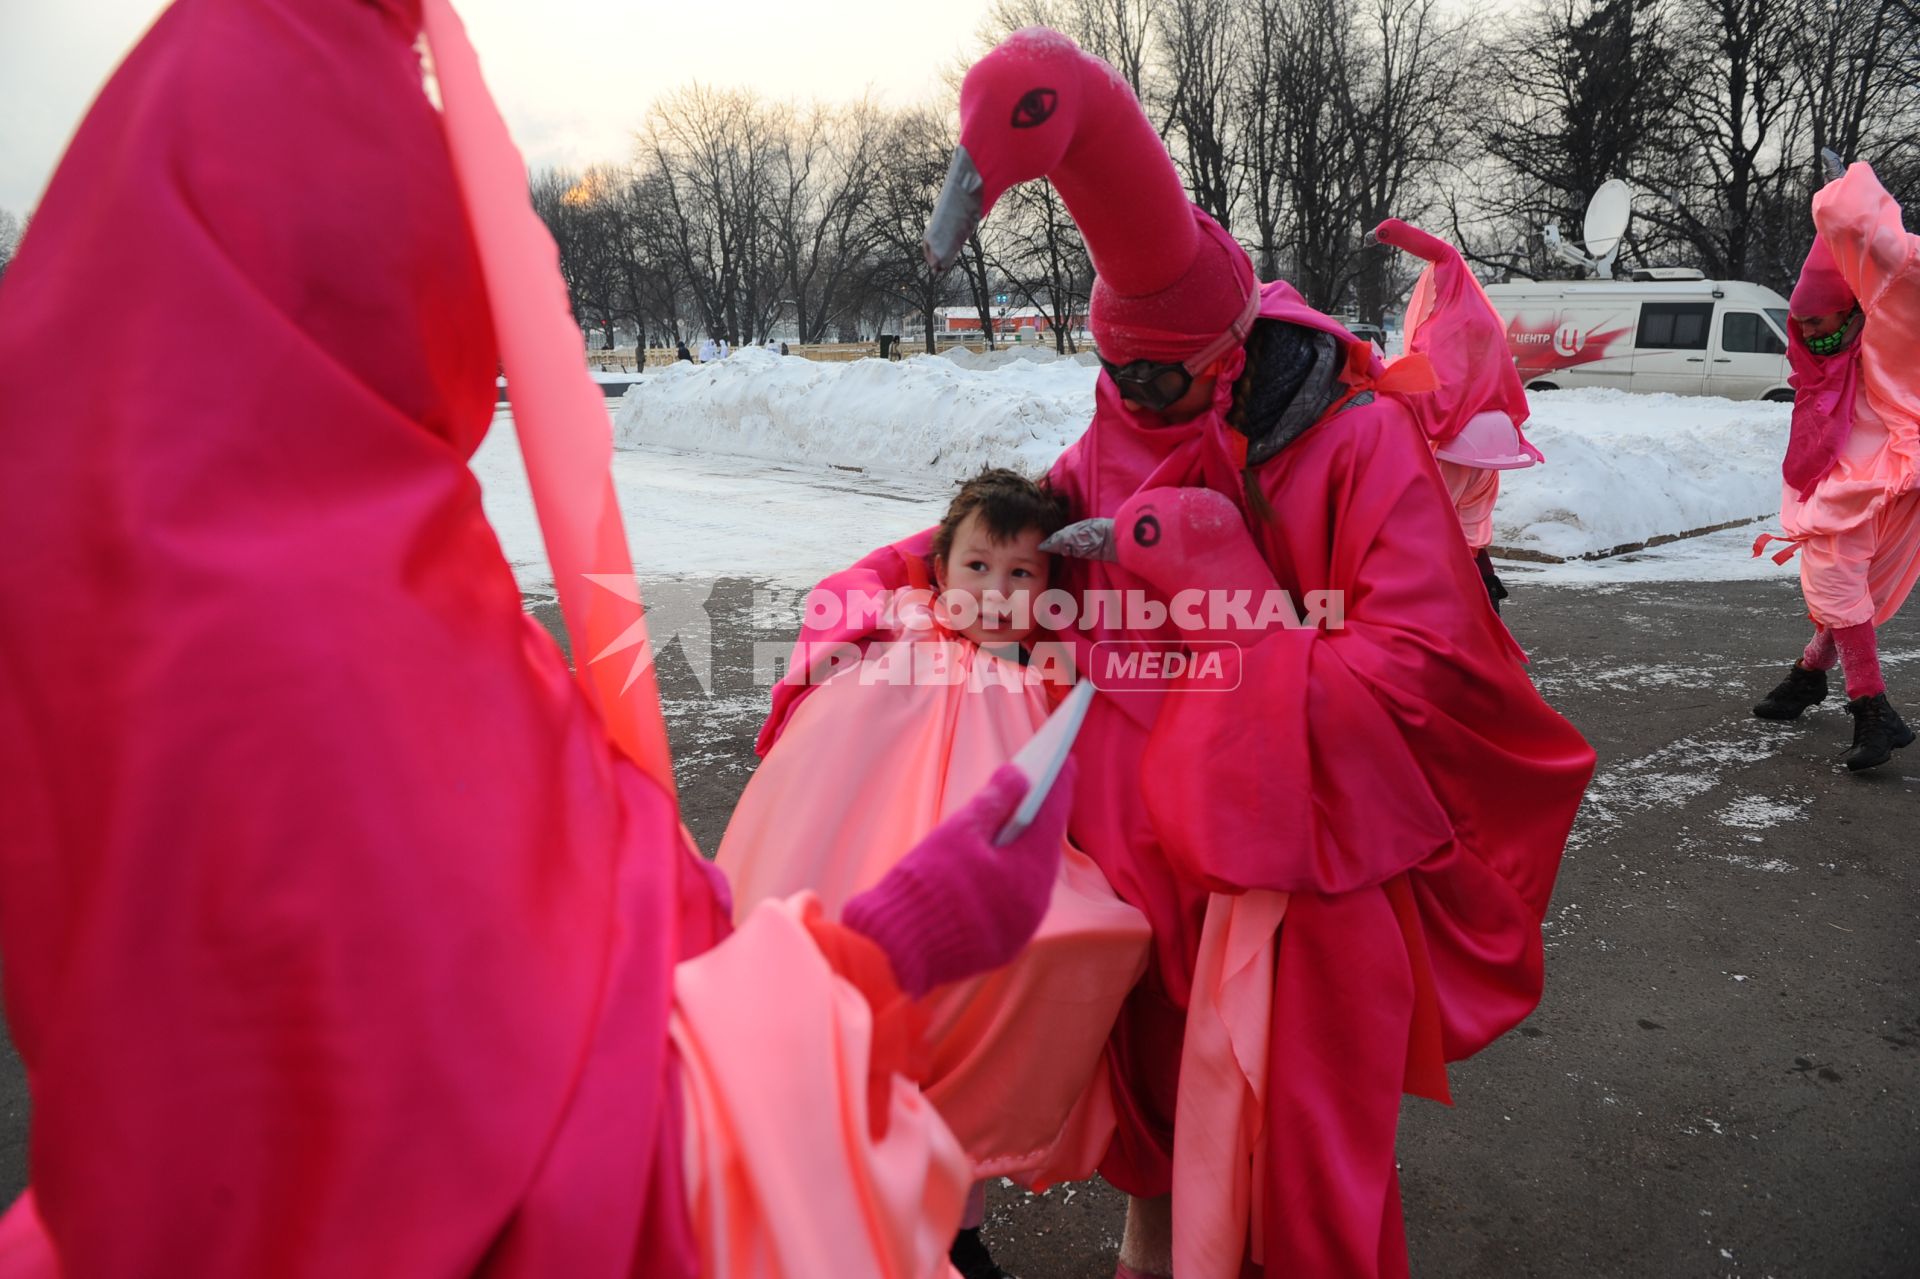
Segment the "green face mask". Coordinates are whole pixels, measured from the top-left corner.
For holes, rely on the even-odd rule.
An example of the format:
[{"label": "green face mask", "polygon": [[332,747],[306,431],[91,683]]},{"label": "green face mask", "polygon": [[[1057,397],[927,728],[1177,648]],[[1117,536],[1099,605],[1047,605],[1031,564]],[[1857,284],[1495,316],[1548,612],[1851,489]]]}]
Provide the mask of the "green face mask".
[{"label": "green face mask", "polygon": [[1847,322],[1832,333],[1822,337],[1805,339],[1807,346],[1814,354],[1824,357],[1837,353],[1846,345],[1853,321],[1851,315]]}]

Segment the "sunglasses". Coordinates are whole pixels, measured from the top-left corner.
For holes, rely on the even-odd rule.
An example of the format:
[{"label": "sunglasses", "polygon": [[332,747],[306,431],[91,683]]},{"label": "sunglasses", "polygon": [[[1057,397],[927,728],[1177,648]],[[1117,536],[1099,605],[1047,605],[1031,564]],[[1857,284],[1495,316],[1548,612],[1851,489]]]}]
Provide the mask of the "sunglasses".
[{"label": "sunglasses", "polygon": [[1242,314],[1230,328],[1197,354],[1184,361],[1164,362],[1141,359],[1119,365],[1100,356],[1099,363],[1122,398],[1152,411],[1163,411],[1187,395],[1197,378],[1213,373],[1227,352],[1244,341],[1258,315],[1261,293],[1256,285]]}]

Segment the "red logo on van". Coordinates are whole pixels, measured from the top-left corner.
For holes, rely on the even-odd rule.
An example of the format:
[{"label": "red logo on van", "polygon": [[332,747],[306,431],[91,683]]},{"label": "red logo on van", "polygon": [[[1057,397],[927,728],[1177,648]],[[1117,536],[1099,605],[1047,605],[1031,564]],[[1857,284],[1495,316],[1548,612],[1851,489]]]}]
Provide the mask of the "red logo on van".
[{"label": "red logo on van", "polygon": [[1620,350],[1611,349],[1616,341],[1631,334],[1631,327],[1584,331],[1574,320],[1535,326],[1523,325],[1517,318],[1509,323],[1507,330],[1508,345],[1519,372],[1525,377],[1567,369],[1594,362],[1612,355],[1630,354],[1630,346]]}]

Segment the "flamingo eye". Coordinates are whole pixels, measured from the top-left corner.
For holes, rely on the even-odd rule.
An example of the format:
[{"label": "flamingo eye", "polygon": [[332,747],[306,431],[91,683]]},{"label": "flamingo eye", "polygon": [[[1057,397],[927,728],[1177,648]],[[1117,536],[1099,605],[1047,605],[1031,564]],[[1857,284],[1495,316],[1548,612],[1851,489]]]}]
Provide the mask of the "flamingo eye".
[{"label": "flamingo eye", "polygon": [[1013,111],[1011,127],[1017,129],[1035,128],[1045,123],[1056,110],[1058,94],[1054,89],[1036,88],[1029,91],[1020,98]]}]

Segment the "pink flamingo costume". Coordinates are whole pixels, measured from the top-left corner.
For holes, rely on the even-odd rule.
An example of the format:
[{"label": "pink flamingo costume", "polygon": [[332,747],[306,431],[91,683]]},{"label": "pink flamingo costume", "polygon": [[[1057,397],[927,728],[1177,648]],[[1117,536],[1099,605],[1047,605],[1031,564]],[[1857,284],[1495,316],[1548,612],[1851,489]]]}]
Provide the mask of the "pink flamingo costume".
[{"label": "pink flamingo costume", "polygon": [[[1754,710],[1763,719],[1793,719],[1827,695],[1826,671],[1841,661],[1856,735],[1846,763],[1854,770],[1879,766],[1915,736],[1888,702],[1875,631],[1898,612],[1920,575],[1920,388],[1912,371],[1911,346],[1920,333],[1920,239],[1904,230],[1901,211],[1867,165],[1856,163],[1818,192],[1812,201],[1816,237],[1790,301],[1795,319],[1860,313],[1858,333],[1837,354],[1815,355],[1797,323],[1789,324],[1789,352],[1796,395],[1788,453],[1783,461],[1782,522],[1788,546],[1773,557],[1782,564],[1798,549],[1803,597],[1817,633],[1788,675]],[[1753,546],[1757,556],[1775,536],[1763,534]]]},{"label": "pink flamingo costume", "polygon": [[1813,198],[1816,238],[1792,301],[1795,315],[1843,312],[1857,305],[1867,318],[1852,349],[1823,362],[1811,354],[1796,325],[1789,336],[1797,391],[1792,438],[1783,468],[1782,519],[1787,533],[1802,549],[1802,581],[1810,615],[1823,628],[1838,629],[1869,622],[1878,627],[1895,614],[1920,574],[1920,522],[1913,491],[1920,468],[1920,388],[1911,376],[1909,352],[1920,331],[1920,238],[1905,231],[1898,207],[1866,164],[1856,164]]},{"label": "pink flamingo costume", "polygon": [[[1071,561],[1065,583],[1086,602],[1094,591],[1144,591],[1162,599],[1189,588],[1344,592],[1344,627],[1241,634],[1228,659],[1233,696],[1171,687],[1102,693],[1075,748],[1082,770],[1070,834],[1153,926],[1151,964],[1117,1021],[1108,1055],[1121,1123],[1101,1173],[1133,1196],[1174,1193],[1174,1270],[1184,1279],[1238,1276],[1250,1261],[1277,1275],[1401,1274],[1407,1266],[1393,1153],[1401,1092],[1446,1097],[1444,1061],[1470,1055],[1528,1015],[1542,990],[1541,918],[1594,754],[1540,699],[1477,580],[1427,442],[1441,415],[1469,416],[1458,389],[1435,384],[1417,362],[1395,371],[1280,281],[1257,287],[1246,252],[1186,198],[1164,147],[1118,74],[1056,33],[1035,28],[1012,36],[969,71],[961,96],[962,142],[929,232],[929,257],[943,260],[1010,184],[1047,176],[1084,233],[1097,269],[1091,324],[1107,360],[1189,360],[1222,335],[1277,321],[1337,379],[1324,409],[1279,442],[1238,432],[1225,421],[1251,347],[1226,350],[1209,408],[1182,422],[1125,406],[1110,375],[1099,380],[1093,422],[1050,473],[1078,516],[1113,518],[1119,561]],[[874,553],[821,587],[842,594],[902,586],[901,564],[926,551],[926,534]],[[1084,605],[1071,642],[1090,672],[1101,640],[1181,645],[1189,637],[1172,623],[1143,633]],[[807,690],[799,683],[779,685],[761,746],[773,741]],[[801,642],[864,642],[856,627],[805,631]]]},{"label": "pink flamingo costume", "polygon": [[[910,994],[1005,963],[1041,917],[1066,819],[1062,802],[1004,850],[986,843],[1025,786],[1009,769],[833,924],[810,898],[765,905],[729,936],[727,887],[683,836],[655,688],[620,661],[586,663],[577,675],[522,607],[466,463],[492,419],[496,365],[503,365],[575,652],[644,650],[645,631],[610,482],[605,408],[585,374],[552,246],[529,207],[524,172],[447,1],[179,0],[127,57],[78,131],[0,294],[0,524],[26,553],[0,567],[1,930],[8,1019],[33,1091],[32,1189],[0,1219],[0,1276],[645,1276],[649,1279],[943,1276],[971,1167],[913,1081],[922,1046]],[[992,946],[914,946],[992,870],[1004,872],[994,917],[1013,921]],[[142,339],[112,366],[76,366],[70,346],[109,289]],[[424,30],[445,112],[430,104],[414,44]]]},{"label": "pink flamingo costume", "polygon": [[1500,489],[1500,472],[1541,463],[1545,458],[1520,430],[1531,413],[1520,378],[1510,359],[1501,359],[1502,330],[1489,327],[1486,317],[1498,315],[1456,248],[1395,218],[1375,229],[1378,240],[1429,262],[1411,292],[1404,321],[1404,355],[1427,358],[1454,411],[1424,413],[1438,468],[1459,518],[1464,537],[1495,604],[1506,595],[1487,553],[1493,538],[1493,516]]},{"label": "pink flamingo costume", "polygon": [[[1904,230],[1900,210],[1866,164],[1857,164],[1814,196],[1816,239],[1794,310],[1808,315],[1812,306],[1840,311],[1855,301],[1867,317],[1853,351],[1834,360],[1853,366],[1844,381],[1809,387],[1804,410],[1798,401],[1782,493],[1782,518],[1786,531],[1802,548],[1802,580],[1810,615],[1823,627],[1838,629],[1866,622],[1881,626],[1897,612],[1920,574],[1920,503],[1914,491],[1920,468],[1920,385],[1912,374],[1911,350],[1920,337],[1920,238]],[[1806,345],[1796,328],[1790,337],[1796,354]],[[1809,376],[1797,367],[1797,385]],[[1823,288],[1825,301],[1811,296]]]}]

